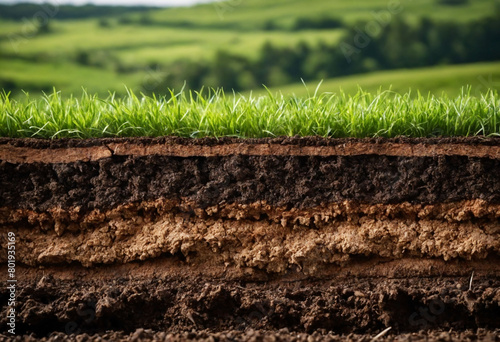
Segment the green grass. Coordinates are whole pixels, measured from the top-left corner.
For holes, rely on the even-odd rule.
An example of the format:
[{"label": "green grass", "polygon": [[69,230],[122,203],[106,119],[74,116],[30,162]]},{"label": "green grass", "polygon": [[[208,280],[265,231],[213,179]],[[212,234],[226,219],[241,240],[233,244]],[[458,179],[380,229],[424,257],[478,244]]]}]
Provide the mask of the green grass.
[{"label": "green grass", "polygon": [[220,136],[255,137],[290,136],[363,137],[382,137],[409,136],[413,137],[450,136],[500,135],[500,98],[497,92],[490,91],[479,97],[471,96],[470,89],[453,98],[392,93],[388,91],[372,94],[360,91],[355,95],[314,94],[307,97],[288,97],[281,95],[251,96],[233,95],[227,96],[221,91],[211,91],[205,96],[195,93],[183,93],[167,98],[138,97],[132,91],[124,98],[107,97],[103,99],[85,93],[81,98],[72,97],[65,100],[56,92],[37,99],[26,98],[20,101],[11,99],[5,94],[0,97],[0,136],[11,137],[60,138],[66,137],[79,138],[102,137],[164,136],[169,135],[188,137]]}]

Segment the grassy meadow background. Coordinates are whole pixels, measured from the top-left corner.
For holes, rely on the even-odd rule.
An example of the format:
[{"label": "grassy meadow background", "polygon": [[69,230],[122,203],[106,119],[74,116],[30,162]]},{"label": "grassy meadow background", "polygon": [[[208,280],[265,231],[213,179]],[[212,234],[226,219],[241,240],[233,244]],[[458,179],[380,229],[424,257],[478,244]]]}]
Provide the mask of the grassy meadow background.
[{"label": "grassy meadow background", "polygon": [[[34,96],[57,89],[65,96],[81,94],[84,88],[89,93],[107,96],[111,91],[119,96],[127,93],[126,87],[139,93],[166,95],[169,88],[179,90],[184,87],[197,90],[203,86],[222,87],[228,92],[265,93],[264,85],[271,90],[301,96],[314,91],[319,83],[322,92],[338,92],[341,88],[347,93],[356,93],[359,87],[369,91],[384,89],[405,92],[457,95],[463,86],[471,85],[473,94],[500,89],[500,30],[500,3],[494,0],[455,1],[451,0],[335,0],[228,0],[184,8],[110,8],[37,5],[0,6],[0,88],[14,97],[23,97],[23,90]],[[356,45],[355,40],[360,30],[368,39],[368,44]],[[367,27],[378,23],[380,30],[370,35],[365,32]],[[346,46],[355,50],[346,52]]]}]

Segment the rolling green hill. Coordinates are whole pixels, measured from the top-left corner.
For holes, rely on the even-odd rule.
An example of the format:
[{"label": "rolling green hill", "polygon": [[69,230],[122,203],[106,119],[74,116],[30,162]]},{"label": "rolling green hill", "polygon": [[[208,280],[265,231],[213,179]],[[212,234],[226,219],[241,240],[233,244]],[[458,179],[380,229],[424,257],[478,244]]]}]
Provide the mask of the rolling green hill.
[{"label": "rolling green hill", "polygon": [[96,53],[103,52],[128,64],[168,63],[178,59],[210,59],[220,49],[246,55],[255,55],[261,46],[268,41],[279,46],[292,46],[301,41],[313,44],[322,41],[331,43],[337,41],[342,33],[341,29],[293,32],[281,31],[264,32],[258,31],[238,32],[214,28],[209,29],[180,28],[167,26],[115,25],[111,27],[100,27],[98,20],[55,21],[51,26],[53,33],[44,35],[38,35],[28,39],[24,39],[21,33],[23,25],[10,22],[0,23],[0,28],[4,32],[10,30],[14,34],[4,34],[4,38],[0,40],[0,55],[11,57],[21,57],[34,60],[47,59],[71,60],[80,52]]},{"label": "rolling green hill", "polygon": [[175,8],[156,12],[151,16],[155,22],[167,23],[171,25],[180,24],[187,26],[223,27],[249,30],[261,28],[267,21],[275,21],[278,27],[288,28],[292,25],[295,19],[300,17],[313,18],[325,16],[332,16],[337,17],[347,22],[352,23],[362,20],[370,20],[375,18],[374,13],[390,10],[393,14],[417,17],[426,16],[441,20],[466,21],[479,18],[492,11],[495,2],[490,0],[482,0],[466,1],[465,5],[452,6],[448,5],[439,5],[437,0],[400,0],[396,1],[382,0],[360,0],[356,1],[344,0],[333,1],[329,0],[277,0],[273,1],[261,0],[230,0],[228,1],[216,1],[212,4],[199,6],[192,8]]},{"label": "rolling green hill", "polygon": [[[341,90],[348,94],[354,94],[358,92],[359,87],[366,91],[375,93],[379,90],[391,90],[398,93],[405,93],[411,90],[415,96],[419,90],[424,96],[428,93],[438,96],[444,93],[450,96],[460,95],[462,86],[471,86],[473,95],[484,93],[489,89],[500,91],[500,61],[490,63],[483,63],[433,67],[403,70],[382,71],[364,74],[312,82],[306,84],[298,83],[277,88],[270,88],[271,93],[281,92],[288,95],[305,96],[315,91],[316,87],[320,84],[319,91],[337,93]],[[265,94],[267,90],[252,91],[256,95]]]}]

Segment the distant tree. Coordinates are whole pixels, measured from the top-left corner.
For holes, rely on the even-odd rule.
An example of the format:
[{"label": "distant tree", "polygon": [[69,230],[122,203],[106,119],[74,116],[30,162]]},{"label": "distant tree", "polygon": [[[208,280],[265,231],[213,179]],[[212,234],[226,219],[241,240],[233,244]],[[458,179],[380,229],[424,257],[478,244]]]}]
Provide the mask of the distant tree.
[{"label": "distant tree", "polygon": [[441,5],[448,5],[452,6],[465,5],[469,3],[469,0],[437,0],[437,3]]},{"label": "distant tree", "polygon": [[223,51],[218,51],[216,55],[212,71],[214,78],[217,82],[217,86],[224,87],[228,89],[241,90],[242,88],[239,83],[238,75],[249,69],[248,68],[248,61],[245,57],[235,56]]},{"label": "distant tree", "polygon": [[330,17],[324,16],[322,17],[318,17],[314,18],[304,17],[297,18],[295,22],[292,27],[292,30],[299,31],[297,30],[316,29],[329,29],[340,28],[344,26],[344,25],[341,19]]},{"label": "distant tree", "polygon": [[153,21],[150,15],[146,14],[144,14],[140,17],[139,22],[139,24],[144,26],[148,26],[153,24]]},{"label": "distant tree", "polygon": [[40,34],[45,34],[50,33],[51,29],[50,25],[50,21],[48,17],[46,16],[42,16],[44,17],[36,17],[37,23],[36,28],[37,26],[37,33]]},{"label": "distant tree", "polygon": [[128,16],[122,16],[118,19],[118,23],[121,25],[129,25],[134,23],[133,19]]},{"label": "distant tree", "polygon": [[282,68],[278,66],[273,66],[270,70],[268,75],[267,80],[266,86],[278,86],[287,84],[291,82],[292,80],[290,77],[283,68]]},{"label": "distant tree", "polygon": [[263,30],[266,31],[273,31],[278,29],[278,27],[274,21],[272,20],[268,20],[264,22],[263,26]]},{"label": "distant tree", "polygon": [[0,88],[1,92],[10,93],[20,89],[20,88],[16,83],[15,81],[7,79],[0,79]]},{"label": "distant tree", "polygon": [[328,78],[328,74],[327,70],[330,62],[331,57],[329,53],[325,53],[324,51],[314,51],[314,53],[311,53],[305,61],[303,68],[303,79],[323,79]]},{"label": "distant tree", "polygon": [[240,89],[254,89],[261,86],[256,80],[254,75],[250,70],[246,70],[237,75],[237,82]]},{"label": "distant tree", "polygon": [[279,63],[278,58],[279,51],[275,48],[271,42],[268,41],[261,47],[258,60],[254,68],[254,73],[257,80],[260,84],[268,84],[268,76],[271,70],[275,63]]},{"label": "distant tree", "polygon": [[80,51],[76,53],[75,61],[79,64],[86,66],[90,65],[90,54],[86,51]]},{"label": "distant tree", "polygon": [[98,26],[102,28],[107,28],[111,27],[111,24],[109,20],[104,18],[100,18],[98,22]]}]

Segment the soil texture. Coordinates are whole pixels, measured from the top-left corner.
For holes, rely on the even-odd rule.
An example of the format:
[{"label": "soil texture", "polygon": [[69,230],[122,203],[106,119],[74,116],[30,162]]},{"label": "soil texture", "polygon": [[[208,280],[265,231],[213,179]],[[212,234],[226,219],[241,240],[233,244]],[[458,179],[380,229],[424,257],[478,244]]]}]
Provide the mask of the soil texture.
[{"label": "soil texture", "polygon": [[[370,139],[285,138],[267,139],[190,139],[169,137],[73,140],[0,139],[0,272],[7,275],[7,231],[16,233],[16,340],[103,340],[308,341],[428,341],[473,340],[500,341],[500,138]],[[0,288],[1,326],[6,327],[9,289]],[[12,337],[1,330],[0,341]]]}]

